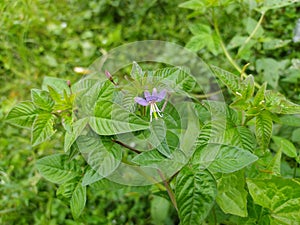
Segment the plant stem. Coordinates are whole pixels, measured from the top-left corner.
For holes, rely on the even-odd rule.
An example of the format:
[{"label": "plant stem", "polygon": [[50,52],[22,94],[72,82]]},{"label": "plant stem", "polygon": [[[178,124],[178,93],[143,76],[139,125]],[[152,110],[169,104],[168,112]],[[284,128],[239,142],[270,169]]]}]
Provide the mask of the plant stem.
[{"label": "plant stem", "polygon": [[[214,10],[212,14],[214,23],[214,28],[220,43],[222,49],[226,57],[231,65],[240,73],[243,78],[246,78],[247,76],[247,75],[240,67],[235,61],[227,50],[222,38],[220,32],[218,25],[218,22],[214,14]],[[255,87],[259,88],[261,87],[258,83],[254,82]],[[251,35],[253,33],[252,31]],[[254,32],[253,36],[255,34]],[[258,26],[259,28],[259,25]]]},{"label": "plant stem", "polygon": [[227,50],[221,36],[218,25],[218,22],[214,14],[214,10],[213,13],[213,15],[214,27],[220,43],[222,49],[226,57],[232,66],[240,73],[242,72],[242,70],[233,59]]},{"label": "plant stem", "polygon": [[120,145],[121,146],[126,148],[138,154],[142,153],[136,149],[132,148],[131,146],[127,145],[126,144],[121,142],[121,141],[116,140],[112,140],[112,142],[113,142]]},{"label": "plant stem", "polygon": [[159,169],[157,170],[159,174],[162,179],[168,194],[173,205],[177,212],[178,212],[177,202],[176,201],[175,196],[170,186],[166,180],[166,179],[161,171]]},{"label": "plant stem", "polygon": [[251,33],[240,48],[239,49],[238,54],[237,52],[236,59],[239,55],[243,50],[246,46],[248,42],[252,39],[258,30],[264,18],[265,14],[265,12],[263,12],[262,11],[261,16],[255,27]]}]

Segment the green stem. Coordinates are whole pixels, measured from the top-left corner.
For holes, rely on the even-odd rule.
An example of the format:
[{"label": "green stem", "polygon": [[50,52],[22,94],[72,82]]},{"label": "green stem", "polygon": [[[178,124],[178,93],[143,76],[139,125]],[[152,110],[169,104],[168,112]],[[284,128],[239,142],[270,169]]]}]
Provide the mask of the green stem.
[{"label": "green stem", "polygon": [[237,52],[236,59],[239,55],[244,49],[248,43],[254,36],[258,30],[264,18],[265,14],[265,12],[262,12],[261,16],[255,27],[251,33],[240,48],[239,49],[238,54]]},{"label": "green stem", "polygon": [[158,168],[158,172],[163,181],[165,187],[172,203],[177,212],[178,212],[178,209],[176,199],[174,194],[170,186],[166,180],[166,179],[161,171]]},{"label": "green stem", "polygon": [[242,72],[242,70],[233,59],[227,50],[221,36],[219,29],[217,20],[213,14],[214,22],[214,27],[220,43],[222,49],[226,57],[232,66],[240,73]]},{"label": "green stem", "polygon": [[[240,73],[243,78],[246,78],[247,76],[247,75],[244,71],[235,61],[230,54],[226,48],[225,44],[224,43],[219,29],[218,22],[214,14],[214,10],[212,14],[214,23],[214,28],[220,43],[222,49],[226,57],[231,65]],[[254,82],[255,87],[259,88],[261,87],[258,83]],[[255,34],[254,32],[253,36]]]}]

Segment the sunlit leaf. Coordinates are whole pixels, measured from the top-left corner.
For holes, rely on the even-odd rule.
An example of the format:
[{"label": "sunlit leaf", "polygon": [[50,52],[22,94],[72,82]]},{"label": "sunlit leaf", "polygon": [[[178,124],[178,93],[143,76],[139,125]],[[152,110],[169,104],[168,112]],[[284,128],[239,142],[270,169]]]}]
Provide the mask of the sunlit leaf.
[{"label": "sunlit leaf", "polygon": [[211,66],[212,70],[217,77],[219,79],[220,79],[223,84],[227,86],[234,95],[239,96],[241,95],[240,79],[239,76],[229,72],[220,68],[215,66]]},{"label": "sunlit leaf", "polygon": [[78,183],[79,178],[75,178],[73,179],[68,181],[64,183],[59,186],[56,192],[56,194],[58,198],[62,198],[70,200],[75,189]]},{"label": "sunlit leaf", "polygon": [[95,116],[91,117],[89,123],[91,127],[94,131],[100,135],[112,135],[129,132],[135,131],[142,130],[149,128],[149,123],[136,116],[136,115],[124,109],[120,106],[116,104],[112,104],[112,102],[106,101],[98,101],[95,107]]},{"label": "sunlit leaf", "polygon": [[130,75],[133,79],[141,79],[143,76],[144,78],[145,72],[143,72],[142,68],[136,63],[138,62],[133,62],[132,67],[132,69]]},{"label": "sunlit leaf", "polygon": [[267,83],[265,82],[259,89],[256,94],[253,101],[253,105],[256,106],[261,106],[259,105],[263,104],[263,102],[265,98],[265,94]]},{"label": "sunlit leaf", "polygon": [[174,91],[183,92],[181,91],[190,92],[195,87],[197,83],[194,77],[190,75],[186,68],[180,67],[167,67],[155,71],[154,76],[159,76],[157,77],[162,78],[161,82],[163,83],[169,88]]},{"label": "sunlit leaf", "polygon": [[176,178],[175,193],[179,214],[180,219],[182,224],[186,225],[190,225],[201,224],[207,216],[211,209],[214,203],[216,195],[216,185],[215,181],[211,175],[206,171],[199,171],[191,169],[192,168],[184,167],[179,173]]},{"label": "sunlit leaf", "polygon": [[[245,167],[254,162],[258,159],[258,157],[248,151],[242,149],[234,146],[218,145],[213,149],[219,148],[215,158],[214,159],[209,166],[209,170],[214,172],[229,173],[237,171]],[[209,147],[210,145],[206,146]]]},{"label": "sunlit leaf", "polygon": [[263,148],[267,148],[269,144],[272,132],[273,124],[272,118],[269,112],[267,111],[263,111],[258,115],[257,115],[255,124],[256,134],[257,140],[259,145]]},{"label": "sunlit leaf", "polygon": [[300,202],[300,183],[295,180],[278,177],[273,177],[270,179],[247,179],[247,183],[249,191],[255,203],[264,207],[270,210],[270,214],[269,215],[272,221],[271,225],[272,224],[297,224],[300,220],[299,208]]},{"label": "sunlit leaf", "polygon": [[54,128],[53,127],[55,118],[56,118],[53,114],[49,113],[40,113],[42,114],[38,114],[35,119],[32,128],[32,145],[34,146],[39,144],[45,141],[52,136],[55,132]]},{"label": "sunlit leaf", "polygon": [[241,95],[242,95],[241,97],[245,100],[247,100],[253,96],[255,86],[254,88],[254,77],[252,75],[248,75],[246,79],[241,82]]},{"label": "sunlit leaf", "polygon": [[70,89],[67,83],[67,80],[61,79],[62,78],[51,77],[45,76],[42,85],[42,90],[49,91],[48,88],[48,86],[50,86],[57,92],[62,95],[65,89],[66,92],[67,91],[68,94],[70,94]]},{"label": "sunlit leaf", "polygon": [[286,97],[280,93],[279,92],[271,91],[267,90],[265,94],[266,104],[267,107],[271,112],[281,114],[299,114],[300,112],[300,105],[294,103],[286,99]]},{"label": "sunlit leaf", "polygon": [[226,213],[227,213],[243,217],[245,217],[248,215],[247,208],[247,196],[248,192],[244,189],[245,184],[244,179],[244,174],[243,171],[227,174],[223,174],[220,179],[217,180],[217,187],[218,193],[216,199],[216,201],[222,210]]},{"label": "sunlit leaf", "polygon": [[276,136],[272,136],[272,138],[275,143],[279,148],[282,152],[288,156],[293,158],[297,156],[297,152],[296,148],[293,143],[289,141],[289,140],[282,137]]},{"label": "sunlit leaf", "polygon": [[31,96],[32,100],[36,107],[42,109],[46,111],[51,112],[52,109],[55,103],[54,102],[49,93],[45,91],[36,89],[32,89],[31,92]]},{"label": "sunlit leaf", "polygon": [[102,176],[95,170],[91,168],[89,168],[84,175],[83,179],[82,180],[82,185],[84,186],[92,184],[102,179],[104,177]]},{"label": "sunlit leaf", "polygon": [[119,165],[121,161],[122,155],[122,151],[121,146],[113,142],[112,140],[98,137],[96,136],[80,136],[76,142],[79,148],[79,150],[84,157],[87,162],[91,167],[94,170],[102,177],[106,177],[116,170]]},{"label": "sunlit leaf", "polygon": [[12,124],[22,127],[31,127],[38,112],[37,108],[36,107],[32,102],[26,101],[27,102],[22,102],[16,105],[8,114],[6,118],[6,121]]},{"label": "sunlit leaf", "polygon": [[78,165],[73,161],[69,161],[69,159],[66,155],[56,154],[55,155],[47,156],[41,159],[40,159],[36,162],[36,166],[39,171],[44,178],[54,183],[61,184],[70,180],[74,179],[75,177],[80,176],[80,170],[79,165]]},{"label": "sunlit leaf", "polygon": [[77,219],[81,214],[85,206],[86,202],[86,186],[82,186],[81,183],[82,182],[79,182],[73,192],[72,195],[70,202],[70,204],[72,215],[75,218],[73,219]]},{"label": "sunlit leaf", "polygon": [[65,134],[64,145],[64,151],[67,152],[68,152],[71,147],[71,146],[76,140],[82,132],[86,126],[88,122],[89,119],[87,118],[83,118],[78,120],[72,124],[72,129],[69,133],[68,130]]}]

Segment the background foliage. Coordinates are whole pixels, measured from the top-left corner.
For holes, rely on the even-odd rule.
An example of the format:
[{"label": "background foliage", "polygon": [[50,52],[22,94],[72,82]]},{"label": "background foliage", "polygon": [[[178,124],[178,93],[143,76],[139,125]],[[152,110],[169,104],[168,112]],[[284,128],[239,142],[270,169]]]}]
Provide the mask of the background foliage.
[{"label": "background foliage", "polygon": [[[279,91],[295,103],[300,103],[299,81],[300,77],[299,44],[292,41],[294,27],[299,16],[300,4],[293,4],[279,5],[278,1],[269,1],[271,5],[262,5],[261,1],[199,1],[193,0],[186,2],[161,0],[133,1],[83,1],[79,0],[57,1],[18,0],[14,1],[2,0],[0,7],[1,14],[0,47],[0,107],[0,174],[1,178],[0,224],[170,224],[177,224],[178,220],[174,208],[163,198],[154,196],[143,190],[120,190],[116,186],[114,192],[98,187],[88,190],[88,203],[81,217],[75,222],[68,206],[64,200],[69,196],[61,196],[58,186],[43,180],[36,167],[36,161],[44,156],[63,152],[64,134],[60,129],[51,140],[33,147],[30,142],[30,130],[20,129],[9,125],[3,121],[9,111],[18,101],[30,99],[30,89],[40,87],[44,76],[51,76],[69,79],[73,84],[82,74],[74,72],[75,67],[86,67],[105,52],[114,47],[131,41],[153,39],[170,41],[183,45],[196,52],[208,63],[235,73],[244,72],[254,75],[255,82],[261,85],[267,80],[267,89]],[[299,146],[300,122],[298,116],[286,116],[271,119],[267,113],[260,119],[256,119],[256,123],[265,123],[261,126],[270,126],[272,120],[279,122],[268,130],[273,133],[270,148],[274,154],[261,161],[261,170],[280,173],[283,178],[299,177]],[[252,198],[248,197],[249,204],[254,203],[246,222],[241,216],[245,216],[245,211],[239,207],[235,210],[237,216],[228,218],[219,208],[215,209],[218,221],[229,221],[235,224],[256,222],[257,218],[267,224],[269,220],[264,218],[267,210],[276,211],[277,207],[256,194],[257,187],[266,186],[272,188],[279,183],[291,187],[298,186],[290,180],[280,181],[275,179],[266,184],[257,179],[246,180]],[[241,172],[235,172],[231,177],[219,176],[218,191],[228,193],[226,187],[242,177]],[[228,104],[237,99],[233,92],[224,90]],[[262,143],[266,143],[270,135],[256,131]],[[216,199],[223,211],[231,213],[222,199]],[[243,188],[237,185],[235,191],[244,195]],[[254,168],[249,174],[255,177],[257,172]],[[238,102],[233,107],[240,110]],[[243,66],[247,63],[251,64],[243,70]],[[283,152],[281,163],[277,163]],[[207,176],[207,174],[197,174],[196,176]],[[213,219],[209,219],[209,223],[214,223]]]}]

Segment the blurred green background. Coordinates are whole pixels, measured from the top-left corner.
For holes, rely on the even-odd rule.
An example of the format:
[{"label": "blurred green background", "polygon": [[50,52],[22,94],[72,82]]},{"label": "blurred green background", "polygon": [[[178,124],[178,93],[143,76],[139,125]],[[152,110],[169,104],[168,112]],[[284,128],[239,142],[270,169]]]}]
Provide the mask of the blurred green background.
[{"label": "blurred green background", "polygon": [[[175,212],[164,199],[152,197],[147,191],[130,192],[119,190],[105,190],[100,187],[89,190],[87,206],[79,221],[73,221],[69,208],[56,193],[57,186],[41,178],[35,167],[35,161],[43,156],[62,151],[63,140],[62,133],[58,132],[52,140],[33,148],[30,143],[30,131],[5,124],[5,116],[16,102],[30,99],[30,88],[40,88],[44,75],[68,79],[74,82],[83,76],[73,71],[76,66],[86,68],[105,51],[126,43],[139,40],[161,40],[173,42],[185,46],[193,36],[189,29],[191,23],[203,23],[212,27],[206,15],[197,14],[190,10],[179,8],[180,0],[155,0],[0,0],[0,224],[6,225],[15,224],[155,224],[177,224],[178,220]],[[258,81],[264,81],[274,69],[274,64],[278,65],[275,70],[280,81],[273,87],[281,91],[299,104],[299,83],[300,77],[299,44],[291,41],[296,20],[299,15],[299,5],[288,7],[273,11],[267,15],[263,23],[264,31],[237,60],[241,66],[251,61],[248,72],[255,74]],[[259,17],[259,13],[250,10],[249,5],[237,3],[224,8],[218,16],[224,42],[230,44],[236,34],[247,35],[249,24],[242,20],[251,16],[255,22]],[[197,52],[208,62],[226,69],[233,70],[217,45],[213,50],[204,45],[199,49],[193,45],[189,47]],[[266,40],[287,40],[285,45],[279,47],[263,48]],[[235,53],[236,48],[231,46],[231,51]]]}]

